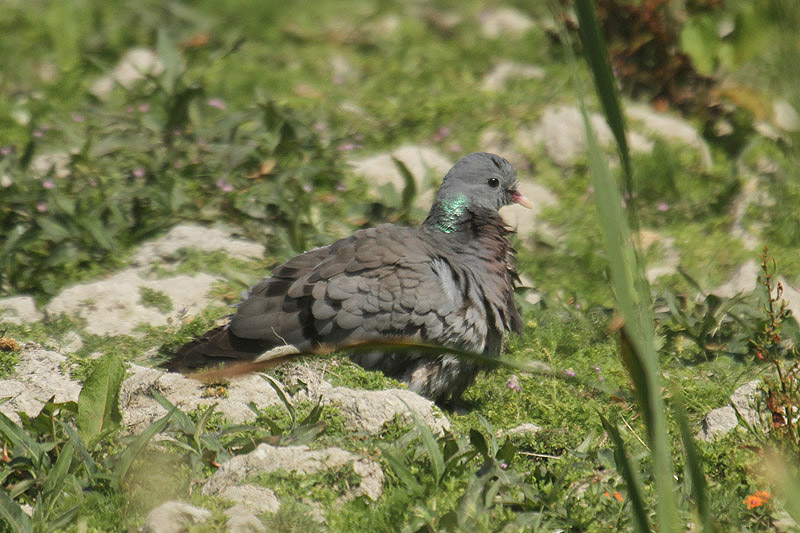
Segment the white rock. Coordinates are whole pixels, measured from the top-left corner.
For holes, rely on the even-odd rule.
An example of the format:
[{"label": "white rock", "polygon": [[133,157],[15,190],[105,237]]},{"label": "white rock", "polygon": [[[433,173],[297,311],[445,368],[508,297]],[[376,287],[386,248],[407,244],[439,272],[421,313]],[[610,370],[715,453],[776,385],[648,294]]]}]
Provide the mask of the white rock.
[{"label": "white rock", "polygon": [[[220,491],[219,496],[225,499],[233,501],[236,504],[244,507],[253,513],[258,514],[274,513],[278,511],[280,507],[280,502],[273,491],[269,488],[248,484],[241,485],[232,485]],[[229,510],[228,515],[232,514]]]},{"label": "white rock", "polygon": [[377,500],[382,491],[384,475],[380,467],[376,462],[335,447],[318,450],[312,450],[305,446],[274,447],[263,443],[250,453],[233,457],[219,468],[204,485],[202,492],[205,496],[218,494],[230,487],[240,484],[244,479],[254,476],[261,472],[269,473],[279,470],[296,473],[302,475],[328,470],[338,470],[350,468],[361,477],[361,483],[343,498],[347,500],[364,495],[373,501]]},{"label": "white rock", "polygon": [[162,417],[168,412],[152,397],[151,390],[155,390],[183,411],[192,410],[199,406],[204,407],[217,403],[216,410],[235,423],[245,423],[254,420],[256,415],[247,405],[252,401],[259,409],[281,402],[273,388],[258,374],[251,374],[232,380],[227,388],[227,396],[223,398],[205,397],[206,387],[200,381],[178,374],[132,364],[129,369],[129,376],[123,383],[120,394],[120,408],[123,414],[123,426],[133,433],[139,433],[157,419]]},{"label": "white rock", "polygon": [[5,298],[0,300],[0,321],[19,325],[36,322],[42,319],[43,315],[37,309],[34,299],[29,296],[14,296],[16,297]]},{"label": "white rock", "polygon": [[377,391],[361,390],[333,386],[322,378],[322,374],[307,365],[295,367],[290,380],[304,383],[306,387],[294,396],[295,400],[307,400],[313,403],[320,401],[325,405],[332,405],[338,408],[345,421],[346,426],[350,429],[374,435],[379,433],[387,422],[393,421],[398,415],[407,423],[413,423],[412,409],[428,425],[436,435],[450,429],[450,423],[433,402],[411,391],[402,389],[389,389]]},{"label": "white rock", "polygon": [[452,161],[433,148],[414,145],[405,145],[391,151],[374,155],[366,158],[354,159],[349,161],[356,173],[361,175],[374,185],[373,190],[385,184],[392,184],[398,192],[402,192],[405,186],[405,182],[392,157],[404,163],[414,178],[418,193],[414,205],[426,210],[431,204],[435,193],[434,187],[452,166]]},{"label": "white rock", "polygon": [[226,511],[229,517],[226,524],[228,533],[266,533],[267,529],[254,513],[252,513],[245,505],[235,505]]},{"label": "white rock", "polygon": [[40,179],[51,174],[57,178],[64,178],[70,175],[69,165],[70,159],[70,155],[66,152],[55,152],[37,155],[33,158],[28,169],[32,176]]},{"label": "white rock", "polygon": [[79,334],[74,331],[69,331],[56,341],[55,345],[57,346],[59,352],[65,354],[70,354],[79,351],[83,346],[83,340]]},{"label": "white rock", "polygon": [[737,268],[726,282],[711,292],[718,296],[730,298],[739,294],[745,294],[751,292],[756,288],[758,276],[760,273],[760,265],[754,260],[749,260],[744,264]]},{"label": "white rock", "polygon": [[544,79],[546,74],[543,68],[533,65],[529,65],[512,62],[505,60],[501,60],[495,64],[482,80],[481,84],[481,88],[486,91],[500,91],[505,88],[508,81],[512,79]]},{"label": "white rock", "polygon": [[641,123],[645,129],[665,139],[679,141],[684,143],[698,150],[704,165],[708,168],[713,164],[711,152],[706,142],[692,125],[680,118],[657,112],[650,107],[642,104],[628,103],[625,107],[627,117]]},{"label": "white rock", "polygon": [[[531,150],[535,145],[543,144],[547,154],[557,165],[565,167],[571,165],[577,157],[584,154],[587,146],[583,118],[579,108],[572,106],[559,105],[545,108],[542,116],[538,123],[531,129],[521,129],[517,136],[517,143],[524,149]],[[604,117],[597,113],[589,113],[589,121],[600,146],[610,146],[614,140],[613,135]],[[641,135],[635,132],[629,132],[628,141],[630,149],[635,152],[647,152],[652,150],[653,143]]]},{"label": "white rock", "polygon": [[792,132],[800,131],[800,117],[794,107],[788,102],[784,100],[780,100],[773,103],[774,122],[777,127],[785,131]]},{"label": "white rock", "polygon": [[12,398],[8,401],[0,402],[0,411],[16,422],[19,422],[18,411],[23,412],[30,416],[36,416],[43,406],[53,397],[55,402],[77,401],[81,387],[77,382],[71,380],[69,376],[63,369],[66,365],[66,357],[53,351],[45,350],[37,346],[30,346],[23,349],[19,355],[19,361],[12,379],[0,380],[0,399]]},{"label": "white rock", "polygon": [[180,225],[172,227],[165,235],[145,243],[138,248],[134,255],[133,264],[142,266],[149,265],[158,260],[172,261],[180,249],[191,248],[204,252],[211,252],[222,251],[235,258],[244,259],[258,259],[264,256],[265,249],[262,244],[236,237],[221,229],[194,225]]},{"label": "white rock", "polygon": [[507,430],[504,433],[507,435],[532,435],[540,431],[542,428],[532,423],[523,423],[523,424]]},{"label": "white rock", "polygon": [[182,533],[187,531],[187,526],[204,523],[209,520],[211,516],[211,512],[205,509],[197,507],[178,501],[169,501],[152,510],[146,517],[144,528],[144,533]]},{"label": "white rock", "polygon": [[696,438],[708,442],[735,429],[739,424],[737,413],[751,426],[757,427],[762,424],[757,404],[763,400],[763,396],[759,390],[761,380],[753,380],[736,389],[730,398],[730,405],[714,409],[703,419],[701,430],[697,433]]},{"label": "white rock", "polygon": [[128,90],[137,82],[149,76],[159,76],[164,70],[164,66],[152,50],[145,48],[134,48],[127,51],[110,74],[95,81],[90,87],[89,91],[99,98],[104,99],[108,97],[117,83]]},{"label": "white rock", "polygon": [[530,200],[532,205],[530,209],[517,204],[508,205],[502,208],[500,214],[508,225],[516,230],[520,236],[526,236],[532,234],[538,227],[537,218],[540,214],[543,207],[557,204],[557,197],[548,188],[529,180],[520,180],[519,185],[519,191]]},{"label": "white rock", "polygon": [[170,314],[145,305],[141,301],[140,289],[143,287],[163,293],[171,300],[175,309],[184,308],[191,314],[200,312],[207,307],[210,302],[207,294],[217,278],[207,274],[199,273],[192,276],[182,275],[164,279],[146,279],[142,277],[142,271],[137,269],[127,269],[117,273],[107,279],[75,285],[61,292],[46,307],[47,314],[52,315],[63,313],[86,320],[85,332],[98,335],[112,335],[131,334],[138,325],[145,324],[156,326],[167,325]]},{"label": "white rock", "polygon": [[730,405],[714,409],[703,419],[701,430],[697,433],[696,438],[709,443],[717,437],[728,433],[738,426],[738,421],[735,410]]},{"label": "white rock", "polygon": [[793,316],[798,320],[800,320],[800,292],[784,277],[779,277],[778,280],[781,284],[783,288],[782,298],[787,301],[787,305]]},{"label": "white rock", "polygon": [[481,11],[478,16],[478,21],[480,25],[480,31],[484,37],[490,38],[507,37],[519,37],[525,34],[528,30],[534,26],[532,19],[520,11],[510,7],[504,6]]}]

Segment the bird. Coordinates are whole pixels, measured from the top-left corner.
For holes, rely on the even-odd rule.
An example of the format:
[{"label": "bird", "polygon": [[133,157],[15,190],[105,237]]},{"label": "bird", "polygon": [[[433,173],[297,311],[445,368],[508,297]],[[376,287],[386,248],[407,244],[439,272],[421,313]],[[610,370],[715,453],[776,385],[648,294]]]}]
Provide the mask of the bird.
[{"label": "bird", "polygon": [[168,366],[184,370],[251,361],[268,351],[289,344],[299,353],[319,353],[324,346],[340,349],[367,343],[371,349],[351,352],[351,360],[368,370],[381,370],[384,374],[407,384],[409,389],[438,403],[458,400],[482,368],[480,362],[445,351],[431,355],[430,350],[398,349],[393,340],[458,350],[495,358],[500,356],[507,332],[521,333],[523,323],[512,293],[519,282],[510,233],[498,210],[511,203],[530,208],[532,203],[519,191],[516,172],[507,160],[495,154],[476,152],[461,158],[445,175],[429,212],[419,228],[385,224],[358,231],[331,244],[302,253],[273,269],[272,274],[247,290],[227,324],[212,329],[178,349]]}]

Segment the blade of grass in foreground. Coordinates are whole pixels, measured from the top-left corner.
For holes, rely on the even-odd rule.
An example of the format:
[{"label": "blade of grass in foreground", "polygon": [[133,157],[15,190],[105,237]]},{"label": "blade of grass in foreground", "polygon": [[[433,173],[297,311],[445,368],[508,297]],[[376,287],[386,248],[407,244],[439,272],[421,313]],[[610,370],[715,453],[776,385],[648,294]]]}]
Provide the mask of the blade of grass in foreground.
[{"label": "blade of grass in foreground", "polygon": [[[664,532],[680,530],[669,441],[666,429],[665,404],[660,391],[659,376],[660,372],[654,342],[654,325],[649,288],[641,273],[640,263],[631,238],[631,234],[622,206],[622,198],[590,124],[576,71],[575,80],[585,127],[590,170],[593,180],[596,204],[606,244],[612,288],[623,320],[622,333],[623,344],[628,344],[624,360],[636,388],[641,411],[644,415],[653,458],[658,530]],[[616,118],[618,128],[622,128],[620,105],[606,53],[597,53],[598,49],[605,48],[590,0],[576,0],[575,9],[582,27],[580,34],[586,59],[593,74],[598,92],[610,122]],[[624,140],[620,148],[628,151]]]}]

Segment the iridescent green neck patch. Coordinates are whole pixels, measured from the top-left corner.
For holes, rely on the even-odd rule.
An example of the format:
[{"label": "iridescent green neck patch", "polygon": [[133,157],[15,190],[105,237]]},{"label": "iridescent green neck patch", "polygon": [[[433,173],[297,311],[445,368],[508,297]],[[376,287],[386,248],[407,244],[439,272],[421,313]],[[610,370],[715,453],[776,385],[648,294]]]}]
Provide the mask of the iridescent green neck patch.
[{"label": "iridescent green neck patch", "polygon": [[459,194],[455,196],[446,198],[441,203],[441,214],[438,220],[435,224],[436,228],[445,233],[450,233],[454,232],[456,228],[456,224],[468,205],[467,195]]}]

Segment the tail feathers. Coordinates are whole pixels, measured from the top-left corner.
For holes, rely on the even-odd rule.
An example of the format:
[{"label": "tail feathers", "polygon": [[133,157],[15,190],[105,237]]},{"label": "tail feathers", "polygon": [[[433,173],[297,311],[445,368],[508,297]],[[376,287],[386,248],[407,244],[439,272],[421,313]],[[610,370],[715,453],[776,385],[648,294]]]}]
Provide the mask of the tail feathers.
[{"label": "tail feathers", "polygon": [[227,326],[219,326],[208,331],[203,335],[179,348],[173,357],[162,366],[172,371],[186,371],[214,365],[231,363],[238,361],[249,361],[256,358],[271,346],[267,341],[260,340],[244,339],[233,334]]}]

